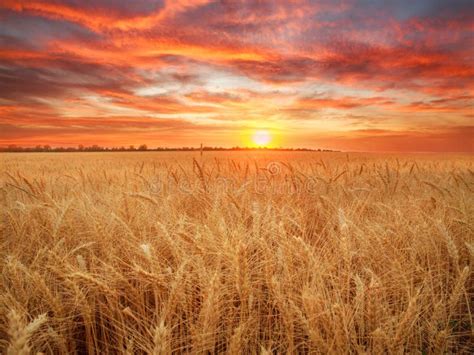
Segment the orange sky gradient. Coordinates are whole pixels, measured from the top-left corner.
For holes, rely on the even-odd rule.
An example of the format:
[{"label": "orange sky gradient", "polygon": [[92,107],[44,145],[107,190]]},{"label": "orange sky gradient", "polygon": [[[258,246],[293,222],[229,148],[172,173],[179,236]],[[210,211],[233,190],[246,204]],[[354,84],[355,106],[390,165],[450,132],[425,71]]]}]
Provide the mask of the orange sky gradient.
[{"label": "orange sky gradient", "polygon": [[358,151],[397,151],[474,152],[474,7],[471,1],[457,0],[384,1],[364,0],[324,1],[244,1],[230,0],[118,1],[40,0],[22,1],[0,0],[0,145],[33,146],[37,145],[68,146],[87,145],[118,146],[139,145],[176,147],[205,145],[227,147],[252,145],[252,135],[263,130],[271,135],[269,146],[303,147]]}]

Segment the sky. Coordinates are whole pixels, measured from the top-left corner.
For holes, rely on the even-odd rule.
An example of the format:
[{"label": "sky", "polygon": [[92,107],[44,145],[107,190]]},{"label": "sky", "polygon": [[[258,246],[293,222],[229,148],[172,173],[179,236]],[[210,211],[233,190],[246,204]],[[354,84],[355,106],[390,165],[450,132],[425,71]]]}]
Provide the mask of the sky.
[{"label": "sky", "polygon": [[259,143],[251,137],[264,135],[267,146],[319,148],[353,151],[407,151],[474,152],[474,5],[472,1],[406,0],[280,1],[196,0],[126,1],[104,0],[38,0],[22,1],[0,0],[0,144],[68,146],[86,145],[121,146],[146,144],[150,147],[211,146],[253,146]]}]

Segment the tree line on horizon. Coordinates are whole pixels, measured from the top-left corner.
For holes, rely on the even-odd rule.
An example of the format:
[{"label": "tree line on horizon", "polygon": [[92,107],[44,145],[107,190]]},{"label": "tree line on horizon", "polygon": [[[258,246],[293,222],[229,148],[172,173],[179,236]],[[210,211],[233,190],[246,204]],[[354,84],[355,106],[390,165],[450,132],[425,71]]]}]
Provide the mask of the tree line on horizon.
[{"label": "tree line on horizon", "polygon": [[123,146],[117,147],[105,147],[94,144],[90,146],[79,145],[76,147],[53,147],[49,145],[37,145],[33,147],[24,147],[15,145],[11,145],[0,147],[0,152],[110,152],[151,151],[230,151],[265,150],[288,151],[305,151],[328,152],[334,152],[334,150],[324,149],[296,148],[285,148],[281,147],[277,148],[259,147],[240,147],[238,146],[230,148],[206,146],[196,147],[177,147],[179,148],[163,147],[150,148],[145,144],[140,145],[137,147],[131,145],[127,147]]}]

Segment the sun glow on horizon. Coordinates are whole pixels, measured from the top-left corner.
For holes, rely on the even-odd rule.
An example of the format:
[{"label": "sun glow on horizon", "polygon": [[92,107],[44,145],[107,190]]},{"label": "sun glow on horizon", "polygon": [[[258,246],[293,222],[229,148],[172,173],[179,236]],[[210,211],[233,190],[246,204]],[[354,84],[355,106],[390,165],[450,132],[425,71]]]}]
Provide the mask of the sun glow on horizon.
[{"label": "sun glow on horizon", "polygon": [[252,137],[252,141],[255,146],[259,147],[263,147],[268,146],[268,144],[272,141],[272,137],[269,131],[267,130],[258,130],[253,133]]}]

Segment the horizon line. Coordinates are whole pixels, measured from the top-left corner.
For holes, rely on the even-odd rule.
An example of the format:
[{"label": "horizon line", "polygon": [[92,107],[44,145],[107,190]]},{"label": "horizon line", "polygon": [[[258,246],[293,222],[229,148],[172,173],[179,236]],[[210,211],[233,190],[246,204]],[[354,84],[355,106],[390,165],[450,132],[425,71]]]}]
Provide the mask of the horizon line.
[{"label": "horizon line", "polygon": [[20,146],[15,144],[3,145],[0,144],[0,153],[74,153],[115,152],[199,152],[226,151],[230,152],[235,151],[278,151],[301,152],[324,152],[347,153],[387,154],[464,154],[473,155],[474,151],[430,151],[426,150],[414,151],[382,150],[344,150],[324,148],[290,147],[268,147],[264,146],[260,147],[238,146],[231,147],[213,146],[204,146],[200,147],[190,146],[173,147],[161,146],[150,148],[145,144],[137,146],[131,145],[127,147],[121,146],[103,146],[95,145],[85,146],[81,145],[73,146],[52,146],[48,145]]},{"label": "horizon line", "polygon": [[19,152],[23,151],[30,152],[84,152],[105,151],[103,152],[122,151],[223,151],[246,150],[277,150],[300,151],[322,151],[341,152],[339,150],[324,148],[291,147],[285,147],[281,146],[277,147],[265,146],[258,147],[244,146],[222,147],[223,146],[192,146],[170,147],[166,146],[148,147],[148,145],[144,144],[138,146],[130,145],[128,147],[122,146],[101,146],[96,144],[87,146],[82,145],[72,146],[56,146],[46,145],[24,146],[13,144],[7,145],[0,145],[0,152]]}]

